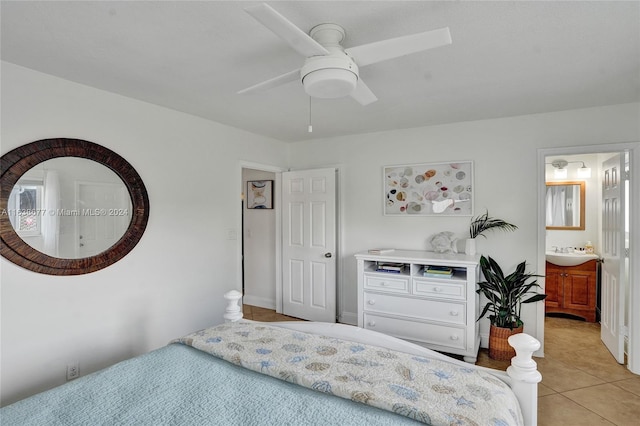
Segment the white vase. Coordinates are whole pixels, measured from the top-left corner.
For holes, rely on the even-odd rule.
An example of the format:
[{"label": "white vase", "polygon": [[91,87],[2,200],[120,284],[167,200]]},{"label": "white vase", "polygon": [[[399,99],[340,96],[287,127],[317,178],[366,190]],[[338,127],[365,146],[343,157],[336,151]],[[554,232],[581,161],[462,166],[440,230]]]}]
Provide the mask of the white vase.
[{"label": "white vase", "polygon": [[475,255],[476,253],[476,239],[472,238],[470,238],[465,240],[465,254],[470,255]]}]

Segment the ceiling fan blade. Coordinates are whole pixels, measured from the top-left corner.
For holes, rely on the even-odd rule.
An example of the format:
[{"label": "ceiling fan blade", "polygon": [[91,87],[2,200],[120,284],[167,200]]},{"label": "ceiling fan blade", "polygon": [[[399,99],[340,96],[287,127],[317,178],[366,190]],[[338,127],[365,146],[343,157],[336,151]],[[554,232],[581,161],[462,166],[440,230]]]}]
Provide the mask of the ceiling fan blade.
[{"label": "ceiling fan blade", "polygon": [[260,91],[266,90],[292,81],[299,80],[300,76],[300,68],[262,82],[247,88],[241,90],[236,93],[243,94]]},{"label": "ceiling fan blade", "polygon": [[359,67],[430,49],[450,44],[452,43],[449,28],[447,27],[416,34],[389,39],[349,48],[344,51],[353,57]]},{"label": "ceiling fan blade", "polygon": [[378,100],[378,99],[375,95],[363,81],[360,78],[357,83],[356,88],[350,96],[362,105],[364,106],[374,102]]},{"label": "ceiling fan blade", "polygon": [[244,9],[258,21],[285,41],[295,50],[306,57],[322,55],[328,55],[329,51],[275,10],[265,3],[248,7]]}]

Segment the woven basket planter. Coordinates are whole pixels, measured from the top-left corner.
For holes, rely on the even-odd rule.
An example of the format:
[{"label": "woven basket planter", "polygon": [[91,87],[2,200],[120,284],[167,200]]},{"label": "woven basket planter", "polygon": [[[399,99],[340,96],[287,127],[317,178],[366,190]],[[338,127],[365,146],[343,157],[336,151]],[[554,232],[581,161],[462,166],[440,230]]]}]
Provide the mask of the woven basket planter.
[{"label": "woven basket planter", "polygon": [[508,344],[508,337],[514,334],[523,333],[523,326],[511,329],[498,327],[491,325],[490,329],[489,344],[489,357],[496,360],[509,360],[516,355],[515,350]]}]

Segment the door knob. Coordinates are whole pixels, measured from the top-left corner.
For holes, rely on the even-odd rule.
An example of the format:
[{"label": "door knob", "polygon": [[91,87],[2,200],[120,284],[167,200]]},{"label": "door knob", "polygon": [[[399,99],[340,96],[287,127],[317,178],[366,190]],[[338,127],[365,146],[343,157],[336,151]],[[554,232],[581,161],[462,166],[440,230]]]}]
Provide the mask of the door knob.
[{"label": "door knob", "polygon": [[324,257],[327,258],[331,258],[332,256],[333,255],[329,252],[328,252],[324,254]]}]

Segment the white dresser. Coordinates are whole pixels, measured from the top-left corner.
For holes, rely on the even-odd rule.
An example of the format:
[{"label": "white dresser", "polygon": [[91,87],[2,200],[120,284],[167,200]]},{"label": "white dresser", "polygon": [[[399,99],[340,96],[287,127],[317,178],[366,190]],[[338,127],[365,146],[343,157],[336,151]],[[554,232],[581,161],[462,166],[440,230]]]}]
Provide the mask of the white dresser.
[{"label": "white dresser", "polygon": [[[480,343],[479,325],[477,321],[479,314],[479,297],[475,291],[479,276],[479,255],[445,254],[423,251],[395,250],[389,253],[377,255],[366,253],[356,253],[358,286],[358,326],[404,339],[435,350],[464,356],[466,362],[475,363]],[[427,266],[448,267],[453,270],[453,276],[425,276],[424,271]],[[379,264],[401,264],[405,266],[401,272],[377,272]]]}]

